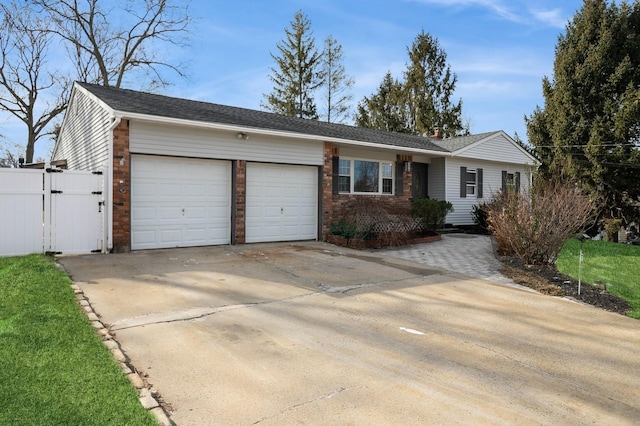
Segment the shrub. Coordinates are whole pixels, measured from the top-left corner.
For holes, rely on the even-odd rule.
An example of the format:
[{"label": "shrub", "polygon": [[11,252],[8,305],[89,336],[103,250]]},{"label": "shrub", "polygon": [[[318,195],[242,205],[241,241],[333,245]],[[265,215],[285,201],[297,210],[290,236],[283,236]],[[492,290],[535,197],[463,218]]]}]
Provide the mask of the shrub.
[{"label": "shrub", "polygon": [[422,230],[435,232],[438,229],[444,227],[446,216],[449,213],[453,211],[453,205],[447,201],[427,199],[412,199],[411,204],[410,215],[416,219],[417,219]]},{"label": "shrub", "polygon": [[605,219],[604,224],[605,222],[605,229],[607,237],[607,241],[612,242],[618,242],[618,233],[622,227],[622,221],[619,219]]},{"label": "shrub", "polygon": [[341,220],[341,221],[331,224],[330,229],[330,234],[332,235],[344,237],[348,239],[353,238],[356,234],[356,227],[355,223],[344,221],[346,220]]},{"label": "shrub", "polygon": [[472,214],[474,222],[477,225],[484,231],[488,231],[489,227],[488,221],[488,217],[489,203],[483,203],[481,204],[477,204],[473,205],[472,210]]},{"label": "shrub", "polygon": [[499,192],[488,206],[488,217],[489,229],[497,241],[498,249],[501,254],[520,257],[526,264],[541,264],[554,263],[566,240],[580,230],[593,216],[595,204],[593,199],[570,183],[545,182],[536,184],[533,189],[519,194],[510,192],[506,193]]},{"label": "shrub", "polygon": [[[407,234],[415,229],[415,221],[409,216],[407,207],[396,205],[390,205],[386,199],[381,200],[373,197],[359,197],[350,201],[344,208],[342,213],[343,217],[342,221],[353,225],[353,234],[351,238],[361,240],[366,240],[370,246],[375,247],[395,246],[406,244]],[[330,229],[331,234],[335,233]],[[336,226],[336,231],[340,227]]]}]

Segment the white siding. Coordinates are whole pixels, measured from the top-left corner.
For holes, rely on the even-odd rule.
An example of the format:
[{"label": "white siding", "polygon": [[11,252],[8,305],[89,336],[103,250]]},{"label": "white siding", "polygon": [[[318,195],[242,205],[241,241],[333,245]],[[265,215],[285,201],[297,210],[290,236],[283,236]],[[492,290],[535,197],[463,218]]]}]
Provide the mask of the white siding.
[{"label": "white siding", "polygon": [[[527,187],[530,180],[531,172],[530,168],[524,165],[520,165],[456,158],[446,159],[446,200],[453,204],[454,211],[447,216],[446,223],[456,226],[463,225],[473,225],[474,223],[471,212],[474,205],[485,202],[490,201],[494,194],[502,188],[502,171],[505,170],[511,173],[520,172],[521,176],[521,190]],[[469,196],[465,198],[460,197],[460,167],[466,167],[470,169],[483,168],[483,198],[478,198],[474,196]]]},{"label": "white siding", "polygon": [[445,175],[445,158],[433,158],[428,167],[428,194],[431,199],[442,200],[446,200],[446,193],[445,188],[446,184]]},{"label": "white siding", "polygon": [[373,160],[395,162],[396,160],[396,152],[388,150],[387,151],[367,149],[365,148],[359,148],[341,147],[339,151],[339,155],[340,157],[360,159],[367,160]]},{"label": "white siding", "polygon": [[472,145],[462,150],[455,157],[474,159],[479,160],[494,161],[515,164],[532,164],[532,160],[521,148],[516,145],[507,137],[502,133],[498,133],[491,138]]},{"label": "white siding", "polygon": [[110,118],[109,113],[96,101],[81,90],[74,89],[74,95],[67,110],[62,129],[52,157],[53,160],[67,160],[67,167],[71,170],[80,170],[95,171],[101,169],[106,169],[108,160],[108,153]]},{"label": "white siding", "polygon": [[292,164],[323,165],[323,143],[319,141],[287,139],[259,135],[246,131],[249,136],[247,140],[237,138],[237,132],[221,131],[200,128],[152,123],[132,120],[130,124],[130,152],[134,153],[203,158],[285,163]]}]

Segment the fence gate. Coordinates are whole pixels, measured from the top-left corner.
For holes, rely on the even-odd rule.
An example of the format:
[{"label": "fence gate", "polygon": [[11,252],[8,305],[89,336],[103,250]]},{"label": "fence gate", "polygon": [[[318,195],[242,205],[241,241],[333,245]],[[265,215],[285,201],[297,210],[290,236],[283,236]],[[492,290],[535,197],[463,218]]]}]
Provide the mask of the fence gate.
[{"label": "fence gate", "polygon": [[103,175],[97,173],[46,168],[42,169],[0,169],[0,256],[21,255],[31,253],[54,253],[77,254],[103,251],[104,238]]}]

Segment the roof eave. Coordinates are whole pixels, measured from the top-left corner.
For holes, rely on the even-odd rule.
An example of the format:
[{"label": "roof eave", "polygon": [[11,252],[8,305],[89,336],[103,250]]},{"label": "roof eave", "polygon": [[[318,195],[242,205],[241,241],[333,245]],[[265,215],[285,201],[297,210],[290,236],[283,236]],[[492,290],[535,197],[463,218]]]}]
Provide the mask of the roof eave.
[{"label": "roof eave", "polygon": [[448,156],[453,156],[450,152],[383,144],[379,143],[340,138],[330,137],[319,135],[287,131],[275,130],[211,122],[190,120],[124,111],[112,110],[116,118],[138,120],[158,123],[188,126],[218,130],[222,130],[234,132],[247,132],[270,136],[302,139],[336,143],[397,151],[416,153],[443,157]]}]

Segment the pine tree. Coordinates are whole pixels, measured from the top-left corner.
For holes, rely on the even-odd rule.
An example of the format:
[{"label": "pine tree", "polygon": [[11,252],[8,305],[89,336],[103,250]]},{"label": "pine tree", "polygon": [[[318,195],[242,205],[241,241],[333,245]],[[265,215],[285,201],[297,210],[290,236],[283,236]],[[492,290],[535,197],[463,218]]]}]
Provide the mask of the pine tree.
[{"label": "pine tree", "polygon": [[408,127],[411,133],[427,136],[433,135],[436,130],[441,130],[444,136],[452,136],[469,133],[467,129],[463,126],[461,117],[462,101],[460,100],[454,105],[451,101],[457,80],[457,76],[451,72],[450,66],[446,63],[446,52],[440,47],[437,39],[422,31],[416,38],[408,51],[409,63],[405,72],[404,88],[409,115]]},{"label": "pine tree", "polygon": [[429,136],[439,129],[444,136],[450,136],[468,134],[468,126],[462,124],[461,111],[463,106],[460,99],[456,105],[451,102],[457,79],[446,62],[446,53],[439,46],[438,40],[423,31],[416,38],[408,50],[409,62],[403,76],[405,80],[399,81],[393,78],[389,72],[385,77],[376,94],[364,98],[359,104],[355,123],[360,126]]},{"label": "pine tree", "polygon": [[323,96],[323,111],[321,115],[322,119],[328,122],[333,122],[342,123],[349,118],[349,114],[353,97],[350,90],[354,83],[353,79],[346,75],[345,69],[343,63],[343,56],[342,47],[330,34],[325,41],[325,45],[322,57],[320,74],[323,82],[321,88]]},{"label": "pine tree", "polygon": [[310,21],[302,11],[298,11],[295,15],[290,28],[285,29],[286,37],[276,45],[280,55],[270,54],[277,66],[271,68],[272,75],[268,76],[274,85],[273,92],[264,95],[265,99],[261,106],[267,110],[284,115],[305,118],[318,119],[317,108],[313,97],[314,93],[322,83],[318,69],[322,56],[316,49]]},{"label": "pine tree", "polygon": [[557,42],[553,78],[543,78],[544,108],[537,107],[530,117],[526,117],[529,140],[541,162],[540,173],[542,177],[577,181],[584,187],[597,193],[607,216],[618,216],[620,212],[628,218],[639,215],[636,205],[640,192],[640,2],[607,5],[606,0],[585,0],[584,4],[567,26],[566,33],[560,36]]},{"label": "pine tree", "polygon": [[393,78],[389,70],[385,75],[378,89],[378,91],[369,97],[365,97],[358,105],[355,120],[357,126],[371,128],[388,131],[408,133],[407,124],[407,115],[406,106],[403,100],[403,88],[401,83],[397,80]]}]

